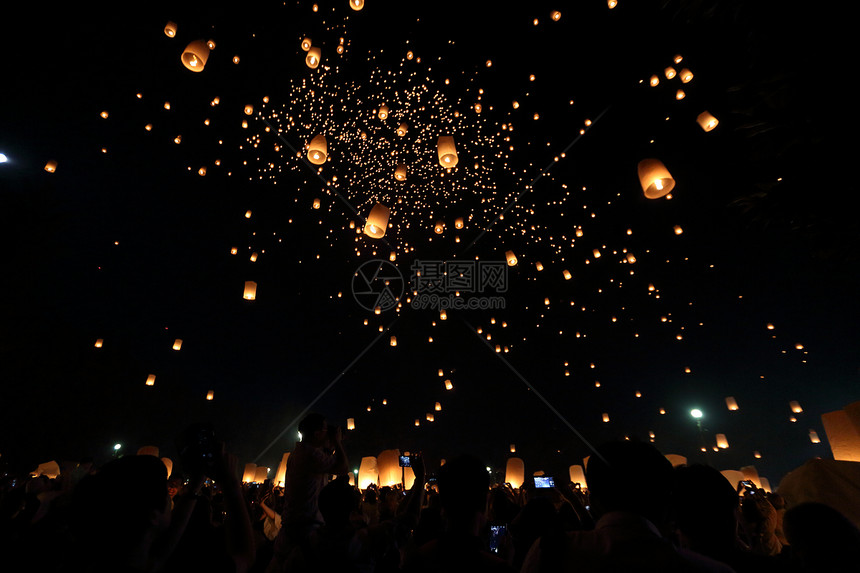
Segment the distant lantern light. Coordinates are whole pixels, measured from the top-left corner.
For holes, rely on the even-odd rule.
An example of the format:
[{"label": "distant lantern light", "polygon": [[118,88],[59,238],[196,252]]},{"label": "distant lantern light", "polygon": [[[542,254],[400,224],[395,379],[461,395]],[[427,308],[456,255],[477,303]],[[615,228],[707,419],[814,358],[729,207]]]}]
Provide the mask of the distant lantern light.
[{"label": "distant lantern light", "polygon": [[638,172],[640,183],[646,198],[655,199],[663,197],[672,191],[675,185],[675,181],[662,162],[656,159],[650,158],[639,161],[638,168]]},{"label": "distant lantern light", "polygon": [[453,384],[451,380],[450,379],[446,379],[444,382],[445,388],[447,390],[452,390],[453,388]]},{"label": "distant lantern light", "polygon": [[515,266],[517,263],[517,258],[514,253],[513,251],[509,250],[505,252],[505,258],[508,266]]},{"label": "distant lantern light", "polygon": [[440,220],[435,223],[434,230],[435,234],[442,234],[444,230],[445,225],[443,221]]},{"label": "distant lantern light", "polygon": [[660,84],[660,77],[656,75],[652,75],[649,80],[650,86],[655,87]]},{"label": "distant lantern light", "polygon": [[730,448],[725,434],[719,433],[716,436],[716,443],[717,447],[721,449],[725,449]]},{"label": "distant lantern light", "polygon": [[692,72],[688,69],[687,68],[683,68],[680,72],[680,78],[683,84],[684,83],[688,83],[692,80],[694,76]]},{"label": "distant lantern light", "polygon": [[206,399],[206,400],[211,401],[214,399],[214,390],[210,390],[207,392]]},{"label": "distant lantern light", "polygon": [[394,178],[399,181],[405,181],[407,177],[407,167],[403,164],[399,164],[395,169]]},{"label": "distant lantern light", "polygon": [[147,386],[154,386],[156,377],[157,376],[153,374],[149,374],[145,382]]},{"label": "distant lantern light", "polygon": [[610,420],[609,414],[607,413],[603,413],[602,416],[602,420],[604,423],[608,423]]},{"label": "distant lantern light", "polygon": [[308,51],[305,60],[307,66],[312,69],[316,69],[320,63],[321,57],[321,51],[319,47],[312,46]]},{"label": "distant lantern light", "polygon": [[541,271],[545,268],[544,267],[540,261],[536,261],[535,266],[537,271]]},{"label": "distant lantern light", "polygon": [[251,210],[249,210],[247,211],[246,212],[244,216],[246,216],[244,217],[250,219],[252,215],[252,211]]},{"label": "distant lantern light", "polygon": [[521,488],[525,481],[525,474],[524,463],[522,459],[515,457],[508,459],[506,463],[505,479],[505,483],[510,484],[512,488],[517,489]]},{"label": "distant lantern light", "polygon": [[177,32],[177,24],[172,21],[168,21],[165,26],[164,31],[165,35],[171,38],[175,37]]},{"label": "distant lantern light", "polygon": [[57,168],[57,162],[54,160],[50,160],[44,165],[44,170],[49,173],[55,173],[55,172]]},{"label": "distant lantern light", "polygon": [[325,163],[327,158],[327,142],[324,135],[320,134],[315,136],[308,145],[308,150],[307,157],[310,162],[315,165],[321,165]]},{"label": "distant lantern light", "polygon": [[683,234],[683,229],[681,226],[677,225],[676,224],[673,228],[675,234],[678,235]]},{"label": "distant lantern light", "polygon": [[563,269],[563,276],[565,280],[570,280],[572,277],[572,273],[571,275],[570,271],[565,269],[564,271]]},{"label": "distant lantern light", "polygon": [[614,9],[617,5],[617,0],[607,0],[607,4],[609,9]]},{"label": "distant lantern light", "polygon": [[561,12],[556,10],[551,13],[551,19],[554,21],[556,21],[560,20],[561,16]]},{"label": "distant lantern light", "polygon": [[725,398],[725,400],[728,410],[733,411],[737,411],[739,408],[737,402],[735,398],[731,396]]},{"label": "distant lantern light", "polygon": [[455,228],[458,229],[462,229],[464,226],[464,219],[461,217],[459,217],[455,219]]},{"label": "distant lantern light", "polygon": [[374,239],[380,239],[385,236],[385,231],[388,227],[388,218],[391,213],[390,209],[381,203],[377,203],[370,211],[370,213],[367,217],[367,221],[364,225],[364,234]]},{"label": "distant lantern light", "polygon": [[390,346],[395,347],[393,346],[397,346],[397,340],[396,336],[391,336],[390,339]]},{"label": "distant lantern light", "polygon": [[437,411],[441,411],[442,407],[440,402],[436,401],[435,404],[434,409]]},{"label": "distant lantern light", "polygon": [[319,209],[321,204],[320,200],[319,198],[315,198],[312,204],[312,208],[315,209]]},{"label": "distant lantern light", "polygon": [[210,51],[210,46],[203,39],[193,41],[187,45],[181,56],[181,60],[184,66],[189,70],[195,72],[202,72],[208,59]]},{"label": "distant lantern light", "polygon": [[240,62],[240,57],[237,55],[235,55],[232,60],[233,63],[235,64],[239,64]]},{"label": "distant lantern light", "polygon": [[253,281],[247,281],[245,282],[243,298],[247,300],[255,300],[256,296],[257,283]]},{"label": "distant lantern light", "polygon": [[798,401],[792,401],[789,403],[791,411],[798,414],[803,412],[803,410]]},{"label": "distant lantern light", "polygon": [[306,37],[301,41],[301,48],[302,50],[307,52],[312,46],[312,42],[310,38]]},{"label": "distant lantern light", "polygon": [[774,330],[775,328],[774,324],[770,323],[769,322],[766,326],[767,329],[770,330]]},{"label": "distant lantern light", "polygon": [[602,257],[601,256],[601,254],[599,250],[594,248],[592,252],[595,259]]},{"label": "distant lantern light", "polygon": [[406,122],[402,122],[398,127],[396,131],[397,135],[402,137],[403,136],[407,133],[408,129],[408,125]]},{"label": "distant lantern light", "polygon": [[439,136],[437,143],[437,151],[440,165],[447,168],[451,168],[456,166],[458,162],[458,157],[453,136]]},{"label": "distant lantern light", "polygon": [[175,340],[172,347],[173,350],[178,351],[181,349],[182,343],[182,339],[175,339]]},{"label": "distant lantern light", "polygon": [[671,79],[675,77],[676,75],[676,71],[672,66],[665,68],[664,72],[665,76],[667,79]]},{"label": "distant lantern light", "polygon": [[676,100],[680,100],[685,98],[686,94],[685,93],[682,89],[678,89],[675,96]]},{"label": "distant lantern light", "polygon": [[383,120],[387,119],[389,111],[389,108],[384,104],[382,104],[379,109],[378,114],[378,118]]},{"label": "distant lantern light", "polygon": [[347,430],[355,430],[355,422],[354,418],[348,418],[347,421]]},{"label": "distant lantern light", "polygon": [[254,109],[253,105],[249,104],[244,107],[244,113],[249,116],[253,114],[254,110]]},{"label": "distant lantern light", "polygon": [[102,348],[103,346],[103,339],[97,339],[95,342],[94,347],[97,348]]},{"label": "distant lantern light", "polygon": [[516,453],[516,448],[515,444],[511,443],[509,447],[510,453]]},{"label": "distant lantern light", "polygon": [[809,431],[809,435],[811,443],[816,444],[820,443],[820,439],[816,431],[811,429]]},{"label": "distant lantern light", "polygon": [[351,9],[355,11],[359,11],[363,9],[365,2],[365,0],[349,0],[349,4]]},{"label": "distant lantern light", "polygon": [[709,132],[716,128],[719,122],[712,114],[707,111],[704,111],[697,116],[697,122],[700,126],[705,132]]}]

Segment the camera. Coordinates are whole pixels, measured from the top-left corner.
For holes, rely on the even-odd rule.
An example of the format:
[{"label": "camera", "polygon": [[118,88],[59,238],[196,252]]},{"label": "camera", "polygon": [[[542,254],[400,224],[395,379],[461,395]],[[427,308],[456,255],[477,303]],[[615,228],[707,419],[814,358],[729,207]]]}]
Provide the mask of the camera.
[{"label": "camera", "polygon": [[535,488],[554,488],[554,481],[553,477],[549,476],[534,476],[534,484]]},{"label": "camera", "polygon": [[411,457],[413,456],[404,455],[400,455],[399,458],[399,463],[400,467],[411,467]]},{"label": "camera", "polygon": [[500,543],[501,539],[505,536],[507,529],[507,525],[491,525],[489,535],[489,546],[490,550],[494,553],[498,553]]}]

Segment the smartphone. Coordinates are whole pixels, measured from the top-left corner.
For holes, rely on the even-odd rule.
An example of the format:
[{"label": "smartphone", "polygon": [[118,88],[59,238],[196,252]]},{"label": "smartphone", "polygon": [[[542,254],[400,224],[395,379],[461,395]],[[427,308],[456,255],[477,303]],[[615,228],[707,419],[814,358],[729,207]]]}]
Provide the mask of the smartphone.
[{"label": "smartphone", "polygon": [[411,467],[411,465],[410,456],[405,455],[401,455],[400,457],[399,455],[399,463],[400,467]]},{"label": "smartphone", "polygon": [[554,482],[553,477],[549,476],[534,476],[534,484],[535,488],[554,488]]},{"label": "smartphone", "polygon": [[506,534],[507,529],[507,525],[490,525],[489,542],[489,547],[492,552],[498,553],[501,540]]}]

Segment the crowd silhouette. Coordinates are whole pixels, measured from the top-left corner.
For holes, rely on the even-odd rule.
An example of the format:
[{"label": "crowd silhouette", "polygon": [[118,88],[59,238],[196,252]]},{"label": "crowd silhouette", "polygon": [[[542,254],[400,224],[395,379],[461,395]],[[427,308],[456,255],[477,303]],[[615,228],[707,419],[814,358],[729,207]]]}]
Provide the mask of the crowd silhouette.
[{"label": "crowd silhouette", "polygon": [[97,467],[91,460],[64,463],[58,476],[4,476],[0,498],[0,570],[65,572],[188,572],[313,573],[572,572],[831,572],[860,570],[860,528],[836,508],[814,501],[789,506],[782,496],[742,483],[735,487],[718,471],[704,464],[675,467],[652,444],[626,440],[606,443],[593,452],[586,467],[586,484],[562,483],[539,489],[492,482],[485,463],[476,455],[461,455],[447,461],[430,480],[421,454],[410,457],[415,479],[410,488],[371,485],[362,490],[352,485],[340,428],[329,426],[322,415],[310,414],[299,425],[302,438],[289,458],[283,487],[241,482],[237,459],[204,427],[194,427],[181,439],[182,477],[170,476],[162,460],[152,455],[126,455]]}]

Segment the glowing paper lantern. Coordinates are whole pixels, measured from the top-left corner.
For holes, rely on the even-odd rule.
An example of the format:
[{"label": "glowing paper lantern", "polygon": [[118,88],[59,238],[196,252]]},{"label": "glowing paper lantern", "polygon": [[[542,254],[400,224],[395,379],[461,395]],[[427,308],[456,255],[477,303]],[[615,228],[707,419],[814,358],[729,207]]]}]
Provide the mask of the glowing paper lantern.
[{"label": "glowing paper lantern", "polygon": [[669,67],[665,68],[664,73],[667,79],[671,79],[675,77],[676,73],[676,70],[672,67]]},{"label": "glowing paper lantern", "polygon": [[638,163],[638,173],[641,186],[646,197],[650,199],[656,199],[664,196],[671,192],[675,185],[675,181],[662,162],[656,159],[644,159]]},{"label": "glowing paper lantern", "polygon": [[731,485],[733,489],[737,490],[739,482],[745,479],[743,472],[736,470],[722,470],[720,473],[728,480]]},{"label": "glowing paper lantern", "polygon": [[402,473],[399,463],[399,458],[400,452],[396,449],[391,449],[382,451],[377,457],[377,467],[379,475],[379,481],[378,485],[381,487],[388,486],[393,486],[401,483]]},{"label": "glowing paper lantern", "polygon": [[146,385],[148,386],[152,386],[154,385],[156,376],[153,374],[149,374],[146,380]]},{"label": "glowing paper lantern", "polygon": [[439,136],[437,144],[437,148],[440,165],[447,168],[454,167],[458,164],[458,157],[453,136]]},{"label": "glowing paper lantern", "polygon": [[181,349],[182,341],[182,339],[176,339],[172,347],[173,350],[178,351]]},{"label": "glowing paper lantern", "polygon": [[312,46],[312,42],[310,38],[306,37],[301,41],[301,48],[302,50],[307,52]]},{"label": "glowing paper lantern", "polygon": [[687,464],[687,458],[683,456],[675,454],[666,454],[665,456],[670,463],[675,467],[683,466]]},{"label": "glowing paper lantern", "polygon": [[728,449],[729,445],[725,434],[718,433],[716,436],[716,443],[718,448],[723,449]]},{"label": "glowing paper lantern", "polygon": [[515,453],[516,451],[516,447],[514,443],[510,444],[510,448],[509,448],[511,453]]},{"label": "glowing paper lantern", "polygon": [[155,457],[159,457],[159,448],[155,446],[142,446],[137,450],[137,455],[150,455]]},{"label": "glowing paper lantern", "polygon": [[440,220],[435,223],[435,225],[434,230],[436,234],[440,234],[443,233],[444,229],[444,222]]},{"label": "glowing paper lantern", "polygon": [[399,164],[396,168],[394,174],[395,179],[399,181],[404,181],[407,176],[407,167],[403,164]]},{"label": "glowing paper lantern", "polygon": [[56,171],[57,167],[57,162],[54,160],[49,160],[44,167],[45,172],[53,173]]},{"label": "glowing paper lantern", "polygon": [[508,266],[515,266],[517,263],[517,259],[513,251],[509,250],[505,252],[506,263],[507,261]]},{"label": "glowing paper lantern", "polygon": [[268,476],[268,473],[270,468],[262,466],[258,466],[255,471],[254,480],[252,480],[256,483],[261,484],[265,482]]},{"label": "glowing paper lantern", "polygon": [[795,413],[801,413],[804,411],[803,410],[798,401],[791,401],[789,404],[792,412]]},{"label": "glowing paper lantern", "polygon": [[585,477],[584,468],[580,465],[571,465],[569,468],[569,477],[571,483],[579,483],[581,489],[587,489],[587,485]]},{"label": "glowing paper lantern", "polygon": [[737,411],[739,408],[737,403],[734,397],[730,396],[725,398],[725,400],[727,407],[730,411]]},{"label": "glowing paper lantern", "polygon": [[315,198],[312,204],[312,208],[315,209],[319,209],[321,204],[320,200],[319,198]]},{"label": "glowing paper lantern", "polygon": [[820,439],[816,431],[811,429],[809,431],[809,435],[811,443],[816,444],[820,443]]},{"label": "glowing paper lantern", "polygon": [[177,26],[175,22],[170,21],[169,20],[165,26],[164,31],[165,35],[171,38],[175,37],[177,32]]},{"label": "glowing paper lantern", "polygon": [[290,454],[290,452],[283,453],[283,455],[276,472],[275,480],[275,485],[280,487],[284,487],[287,465]]},{"label": "glowing paper lantern", "polygon": [[356,11],[359,11],[363,9],[365,2],[365,0],[349,0],[349,4],[352,9]]},{"label": "glowing paper lantern", "polygon": [[96,349],[97,348],[102,348],[103,344],[103,339],[97,339],[94,345]]},{"label": "glowing paper lantern", "polygon": [[256,470],[256,464],[252,463],[247,463],[244,470],[243,475],[242,481],[245,483],[250,483],[254,481]]},{"label": "glowing paper lantern", "polygon": [[210,390],[207,392],[206,399],[206,400],[211,401],[214,399],[214,390]]},{"label": "glowing paper lantern", "polygon": [[397,341],[396,336],[391,336],[390,339],[390,346],[397,346]]},{"label": "glowing paper lantern", "polygon": [[535,266],[537,271],[542,271],[544,268],[541,262],[540,261],[536,261]]},{"label": "glowing paper lantern", "polygon": [[509,483],[514,488],[521,488],[525,480],[525,473],[523,460],[521,458],[513,457],[508,459],[506,464],[505,483]]},{"label": "glowing paper lantern", "polygon": [[181,61],[186,68],[194,72],[202,72],[208,59],[210,51],[210,45],[201,39],[193,41],[187,45],[181,56]]},{"label": "glowing paper lantern", "polygon": [[377,203],[371,210],[364,227],[364,233],[371,237],[377,239],[382,238],[385,234],[387,227],[390,213],[390,209],[381,203]]},{"label": "glowing paper lantern", "polygon": [[688,69],[687,68],[683,68],[680,73],[680,78],[682,82],[683,83],[687,83],[691,81],[693,77],[693,76],[692,72]]},{"label": "glowing paper lantern", "polygon": [[372,484],[376,485],[378,482],[378,475],[377,458],[372,456],[365,456],[367,457],[362,457],[359,468],[358,481],[358,487],[361,489],[367,489],[368,486]]},{"label": "glowing paper lantern", "polygon": [[324,164],[327,158],[327,142],[324,135],[316,135],[308,145],[307,159],[313,164],[320,165]]},{"label": "glowing paper lantern", "polygon": [[751,466],[745,466],[740,468],[745,480],[752,481],[757,488],[761,488],[761,481],[757,470],[755,466],[749,465]]},{"label": "glowing paper lantern", "polygon": [[718,125],[719,121],[712,114],[707,111],[704,111],[697,116],[697,122],[700,126],[705,132],[710,132]]},{"label": "glowing paper lantern", "polygon": [[607,0],[607,4],[609,9],[612,9],[616,7],[617,5],[617,0]]},{"label": "glowing paper lantern", "polygon": [[257,283],[253,281],[246,281],[245,284],[243,298],[247,300],[255,300],[256,294]]},{"label": "glowing paper lantern", "polygon": [[682,234],[683,233],[683,229],[681,226],[677,225],[676,224],[673,228],[675,234],[678,235]]},{"label": "glowing paper lantern", "polygon": [[821,417],[827,439],[833,453],[834,460],[856,462],[860,462],[860,432],[853,423],[849,411],[848,410],[851,407],[823,414]]},{"label": "glowing paper lantern", "polygon": [[650,86],[655,87],[659,85],[660,81],[659,76],[655,75],[652,75],[649,81]]},{"label": "glowing paper lantern", "polygon": [[249,116],[253,114],[254,110],[253,105],[249,104],[244,107],[244,113]]},{"label": "glowing paper lantern", "polygon": [[608,423],[610,420],[609,414],[607,413],[603,413],[602,416],[602,420],[604,423]]},{"label": "glowing paper lantern", "polygon": [[316,69],[320,63],[321,57],[321,51],[319,47],[312,46],[308,51],[305,60],[307,66],[312,69]]},{"label": "glowing paper lantern", "polygon": [[407,123],[403,122],[398,127],[396,131],[397,135],[402,137],[403,136],[407,133],[408,127]]},{"label": "glowing paper lantern", "polygon": [[53,460],[38,465],[37,469],[30,474],[31,476],[36,477],[44,475],[50,479],[57,479],[60,475],[60,471],[59,464]]},{"label": "glowing paper lantern", "polygon": [[455,219],[455,228],[458,229],[462,229],[464,226],[464,219],[461,217],[459,217]]},{"label": "glowing paper lantern", "polygon": [[565,280],[570,280],[572,277],[572,275],[569,270],[564,270],[563,273]]},{"label": "glowing paper lantern", "polygon": [[167,478],[171,477],[173,467],[173,463],[171,459],[166,457],[162,457],[161,460],[164,464],[167,472]]},{"label": "glowing paper lantern", "polygon": [[453,388],[453,384],[450,379],[446,379],[444,382],[444,383],[446,390],[452,390]]},{"label": "glowing paper lantern", "polygon": [[403,478],[404,490],[408,490],[412,488],[414,484],[415,480],[415,475],[413,469],[410,467],[403,467]]},{"label": "glowing paper lantern", "polygon": [[347,421],[347,430],[354,430],[355,428],[355,423],[354,418],[348,418]]},{"label": "glowing paper lantern", "polygon": [[378,114],[379,119],[385,120],[388,116],[389,112],[389,108],[384,104],[382,104],[379,109]]}]

